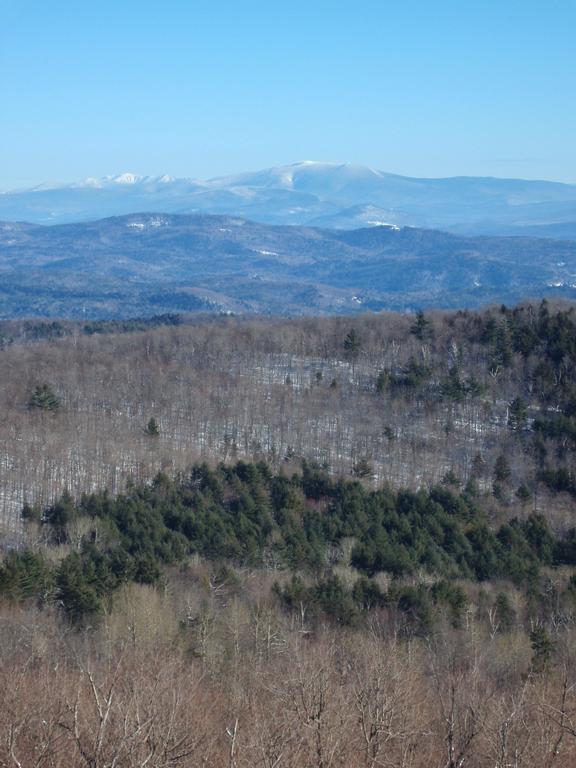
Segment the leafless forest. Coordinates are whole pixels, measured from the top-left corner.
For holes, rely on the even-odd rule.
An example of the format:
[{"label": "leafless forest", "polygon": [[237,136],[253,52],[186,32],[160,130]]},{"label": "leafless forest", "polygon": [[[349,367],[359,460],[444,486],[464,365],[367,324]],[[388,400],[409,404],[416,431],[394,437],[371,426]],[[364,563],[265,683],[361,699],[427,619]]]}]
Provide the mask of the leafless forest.
[{"label": "leafless forest", "polygon": [[[73,337],[33,344],[15,344],[0,351],[2,378],[0,389],[0,510],[3,527],[17,531],[23,501],[48,502],[66,486],[74,495],[97,488],[122,489],[128,479],[149,479],[160,467],[168,472],[189,466],[194,459],[227,460],[239,457],[264,459],[276,467],[304,457],[326,465],[335,474],[348,474],[361,458],[370,461],[375,483],[389,482],[394,486],[417,487],[439,481],[451,469],[464,483],[471,473],[475,457],[480,457],[484,471],[478,481],[488,486],[496,452],[506,451],[517,486],[533,475],[532,458],[507,427],[509,403],[517,392],[531,387],[525,371],[529,363],[518,354],[509,368],[488,371],[486,347],[467,342],[466,332],[480,322],[479,315],[436,314],[434,340],[420,340],[410,333],[411,317],[385,314],[354,319],[330,318],[287,321],[234,319],[133,333]],[[422,388],[377,393],[377,379],[380,371],[404,371],[411,360],[429,369]],[[435,395],[443,376],[457,363],[464,376],[474,376],[482,387],[482,395],[455,401]],[[27,408],[33,387],[48,382],[63,406],[54,413]],[[151,416],[159,422],[160,434],[152,441],[144,429]],[[348,352],[344,341],[352,329],[357,333],[358,348]],[[550,506],[550,498],[536,496],[535,504]]]},{"label": "leafless forest", "polygon": [[[576,583],[571,566],[546,561],[529,586],[502,579],[455,579],[458,615],[439,600],[425,623],[407,597],[433,593],[434,575],[424,571],[398,577],[382,571],[373,576],[383,600],[357,609],[360,620],[348,624],[297,601],[289,606],[280,596],[293,575],[286,569],[215,563],[196,554],[168,565],[154,584],[125,583],[105,600],[98,620],[68,623],[57,600],[13,600],[0,595],[0,766],[23,768],[200,768],[568,768],[576,764]],[[0,492],[3,553],[30,547],[55,564],[100,536],[98,525],[78,517],[59,543],[50,545],[41,520],[22,522],[23,502],[46,506],[67,488],[74,497],[106,488],[118,494],[133,482],[148,483],[160,469],[169,477],[197,461],[263,460],[283,476],[298,472],[303,458],[326,468],[331,475],[358,479],[367,487],[421,488],[443,483],[459,493],[471,482],[491,525],[540,512],[559,539],[574,526],[574,494],[550,490],[539,476],[545,450],[547,467],[574,471],[570,438],[545,435],[535,449],[533,422],[564,407],[554,392],[575,373],[566,354],[552,370],[550,388],[544,397],[538,354],[498,349],[513,323],[498,307],[482,313],[431,313],[420,319],[392,314],[293,320],[225,318],[128,333],[85,334],[71,323],[62,338],[31,342],[19,337],[17,323],[0,352]],[[359,576],[344,554],[353,544],[345,539],[329,570],[350,594]],[[518,311],[527,328],[542,309],[528,304]],[[299,577],[312,586],[317,574],[303,570]],[[494,329],[495,342],[486,342],[486,327]],[[504,456],[507,472],[497,473]]]},{"label": "leafless forest", "polygon": [[163,592],[142,585],[125,588],[99,630],[83,633],[65,631],[57,617],[30,609],[4,609],[0,626],[0,765],[44,768],[82,766],[203,766],[247,768],[360,766],[406,768],[540,768],[573,766],[576,759],[576,688],[573,628],[559,635],[556,667],[544,674],[533,673],[530,644],[524,632],[504,633],[470,613],[463,628],[456,631],[447,623],[431,638],[401,639],[391,614],[375,613],[368,628],[360,632],[308,623],[305,617],[285,618],[269,600],[265,575],[241,574],[236,589],[213,580],[201,566],[169,579]]}]

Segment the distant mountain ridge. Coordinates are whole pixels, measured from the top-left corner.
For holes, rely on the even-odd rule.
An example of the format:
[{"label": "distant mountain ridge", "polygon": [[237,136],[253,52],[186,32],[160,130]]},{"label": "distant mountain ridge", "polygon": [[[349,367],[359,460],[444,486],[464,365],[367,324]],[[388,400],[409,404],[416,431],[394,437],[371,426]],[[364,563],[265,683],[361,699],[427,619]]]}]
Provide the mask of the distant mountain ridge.
[{"label": "distant mountain ridge", "polygon": [[184,179],[167,176],[140,176],[128,173],[70,184],[42,184],[33,188],[0,194],[0,220],[18,220],[44,224],[71,223],[145,211],[173,214],[201,213],[240,216],[264,223],[321,226],[327,228],[350,229],[381,224],[445,229],[467,234],[522,234],[525,227],[540,227],[539,235],[576,238],[576,185],[555,182],[473,177],[430,179],[405,177],[358,165],[306,162],[207,180]]},{"label": "distant mountain ridge", "polygon": [[349,230],[335,230],[298,226],[270,226],[235,216],[187,215],[141,213],[88,222],[43,226],[27,223],[0,222],[0,318],[40,316],[105,319],[155,315],[173,311],[248,312],[277,315],[351,313],[384,309],[411,310],[422,307],[475,307],[494,302],[511,304],[527,297],[560,296],[576,299],[576,242],[523,237],[465,237],[441,231],[391,225]]}]

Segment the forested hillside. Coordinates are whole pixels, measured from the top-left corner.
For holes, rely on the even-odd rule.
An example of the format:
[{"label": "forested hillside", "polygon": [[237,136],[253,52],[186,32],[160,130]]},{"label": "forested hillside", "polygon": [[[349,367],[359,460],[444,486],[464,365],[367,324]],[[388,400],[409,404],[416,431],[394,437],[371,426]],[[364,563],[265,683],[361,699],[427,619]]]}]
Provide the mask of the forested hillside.
[{"label": "forested hillside", "polygon": [[367,766],[462,768],[571,766],[576,758],[576,517],[576,314],[572,306],[541,303],[468,312],[278,320],[170,316],[114,323],[22,321],[3,324],[0,357],[2,540],[0,583],[0,766],[222,766],[240,768]]},{"label": "forested hillside", "polygon": [[572,307],[551,307],[544,303],[509,309],[407,316],[389,314],[285,321],[226,318],[193,322],[173,316],[130,324],[14,323],[3,326],[1,406],[1,499],[4,524],[15,527],[24,501],[49,503],[66,488],[75,496],[90,490],[122,490],[128,480],[150,480],[160,469],[169,473],[188,468],[194,460],[264,460],[274,468],[298,468],[302,459],[314,461],[336,475],[365,477],[370,482],[414,489],[447,479],[458,486],[473,480],[496,509],[521,508],[547,512],[561,527],[569,519],[574,472],[576,325]]},{"label": "forested hillside", "polygon": [[469,308],[496,302],[514,303],[527,296],[575,299],[576,243],[570,240],[532,237],[479,237],[458,235],[431,229],[383,225],[342,232],[327,228],[266,225],[234,216],[170,215],[150,212],[75,224],[44,226],[0,221],[0,318],[31,317],[114,319],[178,312],[228,312],[286,316],[360,313],[385,310],[410,311],[416,307]]}]

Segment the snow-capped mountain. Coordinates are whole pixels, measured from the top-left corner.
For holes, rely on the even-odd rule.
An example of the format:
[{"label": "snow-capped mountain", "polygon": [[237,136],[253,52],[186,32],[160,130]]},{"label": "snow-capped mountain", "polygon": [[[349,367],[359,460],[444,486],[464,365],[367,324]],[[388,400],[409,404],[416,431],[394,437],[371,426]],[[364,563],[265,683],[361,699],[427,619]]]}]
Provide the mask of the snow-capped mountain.
[{"label": "snow-capped mountain", "polygon": [[163,213],[200,213],[236,215],[265,223],[311,225],[345,229],[382,224],[434,227],[462,232],[494,234],[518,233],[524,227],[542,227],[541,234],[573,232],[576,219],[576,186],[554,182],[472,177],[429,179],[404,177],[358,165],[305,161],[294,164],[206,180],[140,175],[130,172],[68,184],[43,184],[33,188],[0,194],[0,219],[47,224],[85,221],[103,217],[148,211]]}]

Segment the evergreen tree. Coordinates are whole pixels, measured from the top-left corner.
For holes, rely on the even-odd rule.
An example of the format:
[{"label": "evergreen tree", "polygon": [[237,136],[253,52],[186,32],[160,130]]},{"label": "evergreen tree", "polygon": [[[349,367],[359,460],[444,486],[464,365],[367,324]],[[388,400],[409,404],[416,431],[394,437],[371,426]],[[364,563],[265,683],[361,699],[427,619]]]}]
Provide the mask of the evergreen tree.
[{"label": "evergreen tree", "polygon": [[154,417],[151,417],[148,422],[145,429],[145,433],[149,436],[154,437],[159,436],[160,432],[160,425]]},{"label": "evergreen tree", "polygon": [[67,527],[72,520],[77,517],[77,509],[74,500],[68,490],[65,489],[58,500],[44,512],[44,516],[47,522],[52,526],[54,538],[57,543],[64,543],[68,540]]},{"label": "evergreen tree", "polygon": [[497,596],[494,607],[499,630],[504,633],[509,632],[513,627],[516,621],[516,613],[508,596],[506,593],[500,592]]},{"label": "evergreen tree", "polygon": [[476,478],[481,477],[484,473],[486,469],[486,461],[480,453],[476,453],[472,461],[472,466],[471,468],[472,476]]},{"label": "evergreen tree", "polygon": [[459,487],[462,483],[452,468],[446,472],[441,481],[442,485],[451,486],[455,488]]},{"label": "evergreen tree", "polygon": [[460,373],[457,367],[453,366],[450,370],[447,378],[441,383],[441,392],[446,397],[453,400],[458,401],[463,399],[466,393],[466,387],[460,377]]},{"label": "evergreen tree", "polygon": [[537,674],[541,674],[547,670],[549,666],[553,650],[553,643],[547,630],[542,624],[538,623],[532,629],[530,633],[530,640],[533,653],[532,662],[532,671]]},{"label": "evergreen tree", "polygon": [[432,338],[433,334],[433,327],[431,321],[426,318],[423,311],[417,311],[414,323],[410,326],[410,333],[420,340],[422,341],[426,341]]},{"label": "evergreen tree", "polygon": [[518,488],[516,492],[516,496],[519,500],[523,507],[532,499],[532,495],[529,489],[525,484],[521,484]]},{"label": "evergreen tree", "polygon": [[46,411],[56,411],[60,406],[60,400],[48,384],[37,385],[30,397],[28,404],[30,408],[37,408]]},{"label": "evergreen tree", "polygon": [[359,335],[353,327],[345,337],[343,344],[346,356],[353,359],[358,356],[362,346],[362,343]]},{"label": "evergreen tree", "polygon": [[514,431],[520,431],[526,426],[527,418],[527,407],[522,398],[518,396],[510,403],[508,417],[508,426]]},{"label": "evergreen tree", "polygon": [[387,390],[389,386],[391,381],[391,377],[389,371],[381,371],[378,375],[376,383],[376,390],[379,394],[383,394]]},{"label": "evergreen tree", "polygon": [[83,563],[78,553],[72,553],[61,562],[56,577],[57,597],[71,621],[76,624],[81,622],[89,616],[97,616],[102,608],[97,591],[90,583],[90,573],[86,571]]},{"label": "evergreen tree", "polygon": [[355,583],[352,592],[352,597],[355,603],[364,611],[368,611],[375,607],[383,604],[385,600],[385,596],[376,582],[362,575]]},{"label": "evergreen tree", "polygon": [[509,463],[505,455],[501,453],[497,458],[494,467],[494,474],[493,472],[494,479],[497,483],[501,483],[505,482],[509,479],[511,475],[511,471]]},{"label": "evergreen tree", "polygon": [[37,504],[31,505],[29,503],[25,502],[22,509],[21,515],[23,520],[34,523],[40,523],[42,519],[42,511],[41,507]]},{"label": "evergreen tree", "polygon": [[371,477],[375,474],[372,466],[369,461],[365,458],[361,458],[353,464],[352,472],[353,476],[359,478],[366,478]]},{"label": "evergreen tree", "polygon": [[345,587],[341,580],[336,575],[331,575],[319,582],[314,589],[312,593],[313,599],[326,614],[339,623],[346,625],[353,625],[357,617],[357,609],[350,593]]},{"label": "evergreen tree", "polygon": [[498,324],[496,328],[492,354],[491,367],[491,371],[495,372],[501,367],[505,368],[511,365],[513,356],[512,343],[509,325],[506,319]]}]

